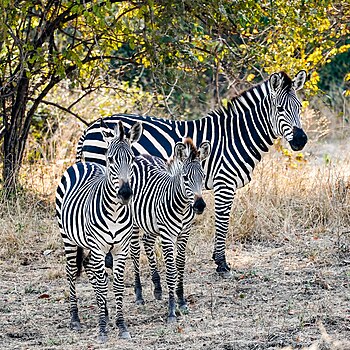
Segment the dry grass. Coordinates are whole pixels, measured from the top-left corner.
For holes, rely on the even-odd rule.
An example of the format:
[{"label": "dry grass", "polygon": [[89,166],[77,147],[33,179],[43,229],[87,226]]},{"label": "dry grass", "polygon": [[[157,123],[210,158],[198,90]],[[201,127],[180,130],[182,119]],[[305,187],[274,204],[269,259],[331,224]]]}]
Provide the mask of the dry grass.
[{"label": "dry grass", "polygon": [[[326,231],[338,234],[348,229],[350,225],[350,184],[349,180],[350,162],[342,163],[342,168],[335,164],[322,165],[318,166],[312,163],[300,164],[297,168],[293,168],[278,154],[266,157],[256,170],[251,183],[244,188],[237,191],[231,214],[229,241],[253,239],[258,240],[288,239],[291,235],[312,235],[316,237]],[[214,211],[211,211],[210,215],[203,224],[202,232],[211,232],[214,222]],[[208,192],[205,197],[211,209],[214,205],[212,192]]]},{"label": "dry grass", "polygon": [[[278,241],[282,242],[301,235],[310,235],[316,239],[325,232],[331,232],[341,240],[342,235],[350,228],[350,158],[325,162],[311,156],[309,160],[296,161],[292,163],[290,158],[274,150],[257,166],[252,181],[245,188],[238,190],[232,209],[228,239],[228,246],[236,241],[255,240]],[[0,258],[7,259],[23,253],[29,236],[28,232],[33,232],[39,243],[45,240],[44,249],[59,245],[54,220],[54,196],[56,185],[66,167],[74,162],[74,146],[58,153],[58,159],[53,162],[42,160],[34,164],[25,164],[21,173],[24,193],[11,201],[1,201],[1,217]],[[203,238],[212,238],[214,223],[214,204],[213,193],[209,191],[204,195],[209,209],[205,218],[198,216],[197,225]],[[63,129],[60,133],[62,138],[68,131]],[[72,124],[65,127],[71,130]]]}]

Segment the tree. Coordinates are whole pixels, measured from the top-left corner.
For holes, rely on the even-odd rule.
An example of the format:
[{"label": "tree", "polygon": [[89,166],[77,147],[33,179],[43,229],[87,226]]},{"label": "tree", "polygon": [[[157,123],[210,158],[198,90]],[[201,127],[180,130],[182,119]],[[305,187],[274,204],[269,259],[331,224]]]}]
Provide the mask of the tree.
[{"label": "tree", "polygon": [[[93,1],[76,2],[72,1],[46,1],[44,5],[39,1],[1,1],[1,12],[5,15],[1,18],[0,51],[0,63],[1,68],[0,79],[1,92],[0,90],[3,128],[3,172],[4,188],[11,192],[15,190],[18,172],[21,163],[30,125],[34,114],[40,103],[44,102],[45,96],[63,79],[69,79],[80,84],[90,90],[96,86],[99,70],[106,70],[103,53],[100,48],[100,40],[106,33],[106,17],[111,14],[112,3],[121,2],[111,0],[107,3],[100,3],[95,5]],[[107,59],[116,58],[121,59],[125,62],[134,62],[132,57],[120,58],[110,55]]]},{"label": "tree", "polygon": [[[172,98],[180,107],[185,94],[208,93],[220,104],[223,88],[236,85],[244,80],[253,81],[256,75],[260,78],[273,71],[284,69],[293,74],[302,67],[311,71],[311,83],[317,84],[318,75],[315,69],[323,65],[327,59],[350,48],[343,43],[349,32],[350,6],[339,1],[317,0],[279,0],[258,2],[251,0],[200,0],[149,0],[137,1],[115,0],[78,0],[74,1],[32,0],[14,1],[0,0],[0,70],[0,91],[3,146],[3,177],[4,187],[8,193],[14,192],[30,126],[34,115],[40,104],[55,102],[44,100],[49,92],[64,79],[70,81],[71,85],[80,87],[84,95],[101,87],[113,88],[117,80],[126,80],[136,76],[153,91],[163,93],[165,107],[174,118],[182,111],[169,108],[169,102]],[[72,106],[58,106],[72,113]]]}]

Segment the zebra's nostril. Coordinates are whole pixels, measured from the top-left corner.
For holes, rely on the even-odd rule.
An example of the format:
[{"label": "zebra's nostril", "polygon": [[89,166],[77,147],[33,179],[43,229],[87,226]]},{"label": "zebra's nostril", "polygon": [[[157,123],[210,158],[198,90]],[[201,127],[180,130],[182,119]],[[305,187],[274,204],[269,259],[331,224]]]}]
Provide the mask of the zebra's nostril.
[{"label": "zebra's nostril", "polygon": [[203,213],[204,210],[206,206],[205,200],[204,202],[203,198],[200,198],[196,200],[193,205],[193,210],[194,208],[195,213],[199,214]]},{"label": "zebra's nostril", "polygon": [[294,151],[298,151],[304,148],[308,140],[306,133],[300,128],[294,127],[293,130],[293,138],[290,142],[291,147]]},{"label": "zebra's nostril", "polygon": [[132,190],[128,184],[123,184],[120,188],[118,192],[118,195],[122,200],[127,201],[131,198],[133,194]]}]

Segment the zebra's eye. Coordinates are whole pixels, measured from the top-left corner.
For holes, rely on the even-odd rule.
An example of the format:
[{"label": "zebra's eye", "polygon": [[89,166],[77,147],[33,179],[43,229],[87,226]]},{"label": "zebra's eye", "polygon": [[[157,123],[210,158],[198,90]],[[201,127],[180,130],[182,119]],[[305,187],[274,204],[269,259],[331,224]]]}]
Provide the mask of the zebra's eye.
[{"label": "zebra's eye", "polygon": [[114,162],[114,158],[112,156],[108,156],[108,162],[111,164],[115,163]]},{"label": "zebra's eye", "polygon": [[284,110],[284,108],[280,106],[277,106],[277,108],[278,112],[282,113]]}]

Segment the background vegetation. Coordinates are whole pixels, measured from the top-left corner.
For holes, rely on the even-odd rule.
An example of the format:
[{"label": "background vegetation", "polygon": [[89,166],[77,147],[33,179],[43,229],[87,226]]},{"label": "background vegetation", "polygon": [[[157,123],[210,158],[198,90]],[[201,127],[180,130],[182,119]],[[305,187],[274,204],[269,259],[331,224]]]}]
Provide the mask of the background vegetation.
[{"label": "background vegetation", "polygon": [[[344,81],[350,77],[348,68],[350,5],[342,1],[283,0],[265,1],[165,1],[146,0],[137,2],[120,0],[94,1],[15,1],[1,0],[0,39],[0,87],[2,136],[3,180],[5,192],[13,192],[19,184],[18,175],[30,130],[38,140],[46,133],[54,132],[57,126],[53,106],[86,123],[102,114],[81,113],[81,102],[94,92],[99,96],[104,92],[117,94],[109,101],[114,105],[107,111],[123,111],[120,101],[129,100],[128,112],[150,113],[175,118],[196,118],[242,89],[246,84],[261,80],[274,71],[284,70],[292,75],[302,68],[308,71],[310,78],[306,92],[317,92],[320,87],[339,94],[339,88],[345,90]],[[76,96],[75,100],[63,101],[60,97],[61,88]],[[149,103],[143,104],[135,99],[141,89]],[[337,103],[338,107],[345,101],[345,95],[340,94],[341,98]],[[344,106],[338,113],[345,113]],[[319,86],[321,73],[323,82]]]}]

